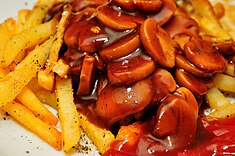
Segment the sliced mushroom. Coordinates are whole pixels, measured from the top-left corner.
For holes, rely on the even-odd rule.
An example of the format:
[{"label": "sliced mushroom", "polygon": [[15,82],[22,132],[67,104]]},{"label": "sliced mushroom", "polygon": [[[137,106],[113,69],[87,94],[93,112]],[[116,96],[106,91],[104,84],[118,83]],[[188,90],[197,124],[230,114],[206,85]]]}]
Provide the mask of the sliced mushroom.
[{"label": "sliced mushroom", "polygon": [[137,9],[148,12],[156,12],[160,9],[162,4],[162,0],[133,0],[134,5]]},{"label": "sliced mushroom", "polygon": [[95,110],[96,114],[100,117],[110,126],[115,122],[126,117],[127,116],[138,112],[144,109],[150,102],[152,98],[153,94],[152,88],[151,81],[150,79],[146,79],[141,81],[140,81],[133,85],[128,87],[123,87],[110,85],[110,84],[103,89],[100,94],[97,100]]},{"label": "sliced mushroom", "polygon": [[212,76],[213,73],[204,71],[200,69],[195,66],[190,62],[187,59],[184,55],[180,54],[176,54],[176,67],[179,68],[183,69],[187,72],[194,75],[202,77],[208,77]]},{"label": "sliced mushroom", "polygon": [[163,138],[164,142],[171,148],[174,149],[187,147],[189,145],[193,142],[196,135],[197,123],[197,119],[195,114],[194,109],[192,109],[189,103],[181,97],[174,95],[168,94],[168,95],[164,100],[160,106],[157,112],[156,117],[156,123],[153,130],[153,135],[159,138]]},{"label": "sliced mushroom", "polygon": [[199,38],[192,37],[189,41],[189,42],[185,44],[184,49],[186,56],[189,60],[191,62],[196,66],[202,70],[208,72],[217,72],[225,70],[227,63],[225,59],[221,53],[215,48],[212,45],[212,43],[203,40]]},{"label": "sliced mushroom", "polygon": [[176,15],[178,16],[175,16],[164,26],[164,30],[166,30],[172,38],[176,35],[181,34],[187,35],[190,36],[198,36],[199,34],[199,26],[196,21],[195,21],[191,18],[187,16],[180,15]]},{"label": "sliced mushroom", "polygon": [[148,17],[150,17],[156,20],[156,21],[159,25],[163,25],[164,24],[173,16],[176,9],[176,5],[174,1],[170,0],[162,0],[163,3],[162,4],[160,11],[155,14],[151,16]]},{"label": "sliced mushroom", "polygon": [[127,55],[134,51],[139,47],[140,47],[141,41],[140,43],[140,38],[137,32],[134,32],[123,38],[122,38],[108,46],[102,49],[99,53],[102,59],[106,61],[110,61]]},{"label": "sliced mushroom", "polygon": [[139,55],[139,56],[128,59],[124,59],[123,61],[113,62],[108,64],[108,77],[109,83],[117,85],[127,85],[132,84],[147,77],[149,75],[155,70],[155,64],[153,60],[148,57],[143,55]]},{"label": "sliced mushroom", "polygon": [[183,87],[186,87],[187,88],[195,94],[198,95],[203,95],[205,94],[207,90],[207,86],[198,79],[200,78],[196,78],[196,77],[189,74],[183,70],[181,69],[176,69],[175,74],[175,79],[178,84]]},{"label": "sliced mushroom", "polygon": [[196,99],[192,92],[188,89],[184,87],[179,87],[174,94],[179,96],[186,100],[189,104],[192,109],[193,109],[194,113],[196,116],[197,119],[198,115],[199,107]]},{"label": "sliced mushroom", "polygon": [[92,56],[86,55],[83,61],[82,67],[80,75],[80,80],[78,89],[76,94],[79,95],[85,95],[90,93],[91,89],[93,74],[95,63],[95,58]]},{"label": "sliced mushroom", "polygon": [[157,103],[158,105],[161,101],[168,93],[173,92],[176,90],[176,83],[173,76],[172,77],[171,73],[166,70],[161,68],[157,68],[155,72],[152,75],[152,80],[154,92],[154,96],[152,100],[151,104],[155,105]]},{"label": "sliced mushroom", "polygon": [[140,34],[141,40],[146,50],[149,54],[149,55],[153,57],[157,63],[164,67],[170,68],[174,67],[175,63],[175,52],[178,47],[178,46],[174,40],[160,27],[154,19],[150,18],[149,18],[145,20],[145,21],[141,26],[140,30]]},{"label": "sliced mushroom", "polygon": [[106,26],[112,29],[119,31],[123,31],[132,29],[136,27],[137,27],[137,25],[136,23],[129,20],[126,19],[128,18],[123,18],[129,15],[127,15],[123,17],[122,14],[126,14],[125,13],[114,10],[112,8],[105,6],[103,7],[98,8],[97,12],[97,16],[96,16],[99,20],[102,23]]}]

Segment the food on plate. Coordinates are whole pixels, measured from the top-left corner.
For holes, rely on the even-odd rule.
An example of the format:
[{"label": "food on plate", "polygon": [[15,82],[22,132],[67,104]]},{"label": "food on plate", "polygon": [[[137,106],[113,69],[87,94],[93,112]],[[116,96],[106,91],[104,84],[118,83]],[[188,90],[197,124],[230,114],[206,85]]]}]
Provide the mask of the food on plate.
[{"label": "food on plate", "polygon": [[[89,137],[101,155],[107,156],[114,155],[210,155],[219,153],[226,154],[234,151],[235,105],[233,101],[235,93],[235,52],[234,29],[227,23],[223,23],[223,18],[231,19],[226,10],[233,4],[203,0],[193,0],[187,1],[177,0],[57,0],[38,0],[31,10],[19,10],[17,19],[10,18],[0,25],[0,32],[2,36],[0,40],[0,110],[9,115],[58,150],[63,150],[68,153],[74,148],[79,148],[82,130]],[[58,117],[47,108],[50,106],[58,112]]]}]

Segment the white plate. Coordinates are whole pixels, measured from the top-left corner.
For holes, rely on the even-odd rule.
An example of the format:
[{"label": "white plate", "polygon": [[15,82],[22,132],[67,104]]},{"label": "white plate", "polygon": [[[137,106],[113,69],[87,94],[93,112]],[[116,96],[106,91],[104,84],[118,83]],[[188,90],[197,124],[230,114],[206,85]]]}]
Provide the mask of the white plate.
[{"label": "white plate", "polygon": [[[64,150],[58,151],[56,150],[42,140],[34,134],[29,131],[11,119],[4,120],[2,116],[0,114],[0,156],[66,156],[74,156],[91,155],[95,156],[99,155],[95,147],[91,144],[90,140],[86,137],[82,139],[82,144],[89,150],[82,150],[82,153],[78,153],[78,151],[75,151],[75,152],[71,154],[67,154],[62,151]],[[36,0],[0,0],[0,22],[5,21],[8,17],[12,17],[16,18],[17,12],[19,9],[28,8],[32,9],[34,2],[35,4]]]}]

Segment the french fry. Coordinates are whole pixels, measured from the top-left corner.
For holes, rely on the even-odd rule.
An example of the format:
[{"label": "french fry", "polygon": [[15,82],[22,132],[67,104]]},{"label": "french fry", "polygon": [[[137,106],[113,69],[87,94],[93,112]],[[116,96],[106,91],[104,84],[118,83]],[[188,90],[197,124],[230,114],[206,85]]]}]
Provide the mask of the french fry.
[{"label": "french fry", "polygon": [[57,105],[56,96],[55,92],[53,92],[46,90],[42,88],[43,89],[39,90],[35,93],[38,98],[41,102],[46,104],[54,108],[55,109],[57,109]]},{"label": "french fry", "polygon": [[65,63],[63,59],[59,59],[54,65],[52,71],[57,74],[61,77],[66,77],[67,73],[68,74],[70,67],[69,65]]},{"label": "french fry", "polygon": [[44,122],[38,118],[28,109],[24,106],[16,102],[12,102],[2,107],[3,111],[7,112],[8,114],[31,131],[37,135],[52,146],[58,150],[62,149],[62,145],[61,132],[60,132],[56,129],[50,125]]},{"label": "french fry", "polygon": [[224,73],[231,76],[235,76],[235,64],[233,63],[229,64],[227,64],[226,71],[225,69]]},{"label": "french fry", "polygon": [[228,105],[222,106],[220,109],[213,112],[209,114],[208,118],[207,116],[208,120],[220,119],[223,119],[231,117],[234,117],[235,115],[235,104],[230,104]]},{"label": "french fry", "polygon": [[81,124],[82,128],[87,136],[88,136],[97,148],[100,153],[102,154],[106,151],[110,144],[111,143],[113,142],[115,138],[113,134],[108,130],[101,128],[100,128],[96,126],[90,122],[88,120],[84,115],[80,113],[79,116],[79,120]]},{"label": "french fry", "polygon": [[27,16],[30,12],[30,10],[28,9],[23,9],[18,11],[17,20],[16,33],[18,33],[24,30],[24,27],[26,22],[26,18]]},{"label": "french fry", "polygon": [[52,90],[54,86],[54,73],[52,72],[48,73],[44,70],[40,70],[38,73],[38,83],[39,85],[47,90]]},{"label": "french fry", "polygon": [[67,152],[79,142],[81,134],[81,131],[78,119],[78,113],[76,109],[76,107],[73,100],[73,96],[72,81],[70,78],[66,79],[63,79],[59,77],[56,77],[56,94],[58,107],[59,117],[61,122],[62,134],[64,145],[64,151]]},{"label": "french fry", "polygon": [[44,106],[37,97],[28,87],[24,87],[22,91],[17,95],[16,99],[20,102],[25,106],[31,110],[35,115],[35,116],[39,118],[43,121],[52,125],[54,125],[56,126],[58,122],[58,118]]},{"label": "french fry", "polygon": [[[14,33],[21,33],[19,32],[23,31],[24,28],[23,28],[25,24],[27,14],[28,15],[30,11],[31,10],[25,9],[21,9],[23,10],[19,10],[18,13],[17,19],[16,32]],[[16,64],[23,60],[24,56],[25,58],[26,53],[27,52],[23,51],[19,53],[14,60],[14,61]]]},{"label": "french fry", "polygon": [[55,4],[56,0],[38,0],[29,14],[26,19],[26,21],[23,29],[28,29],[32,27],[36,26],[42,23],[43,19],[45,18],[47,13],[48,13],[49,9]]},{"label": "french fry", "polygon": [[27,49],[27,48],[31,48],[41,43],[47,39],[52,35],[54,34],[56,27],[57,20],[55,19],[53,19],[53,20],[35,27],[29,29],[21,32],[11,37],[11,39],[6,42],[3,54],[3,65],[6,66],[10,65],[10,64],[15,58],[19,53]]},{"label": "french fry", "polygon": [[0,60],[2,63],[3,59],[3,54],[4,46],[6,43],[15,32],[16,26],[16,21],[12,18],[8,18],[6,21],[0,24],[0,35],[1,33],[0,42]]},{"label": "french fry", "polygon": [[0,107],[14,100],[14,99],[34,76],[36,76],[36,74],[44,65],[45,64],[48,57],[49,53],[53,40],[49,39],[44,43],[36,48],[20,63],[16,66],[15,70],[7,74],[4,78],[0,83],[0,97],[1,101],[0,103]]},{"label": "french fry", "polygon": [[28,88],[32,90],[41,102],[50,106],[55,109],[57,109],[57,105],[56,96],[54,90],[52,91],[47,90],[41,87],[38,83],[38,79],[39,78],[35,77],[30,80],[30,81],[27,85]]},{"label": "french fry", "polygon": [[235,78],[231,76],[223,74],[216,74],[216,75],[213,80],[215,84],[215,86],[217,86],[220,90],[225,91],[231,92],[235,93]]},{"label": "french fry", "polygon": [[67,5],[64,7],[64,11],[62,12],[62,16],[58,24],[57,30],[55,36],[56,39],[55,42],[54,42],[50,52],[48,63],[47,70],[46,68],[47,72],[50,72],[51,70],[54,66],[54,65],[57,61],[59,57],[59,52],[61,47],[63,43],[63,38],[65,29],[67,24],[68,24],[67,20],[71,13],[72,9],[71,5]]},{"label": "french fry", "polygon": [[229,100],[223,95],[217,87],[213,87],[209,89],[206,94],[206,99],[211,108],[216,109],[216,111],[219,110],[223,109],[220,107],[223,107],[231,104]]}]

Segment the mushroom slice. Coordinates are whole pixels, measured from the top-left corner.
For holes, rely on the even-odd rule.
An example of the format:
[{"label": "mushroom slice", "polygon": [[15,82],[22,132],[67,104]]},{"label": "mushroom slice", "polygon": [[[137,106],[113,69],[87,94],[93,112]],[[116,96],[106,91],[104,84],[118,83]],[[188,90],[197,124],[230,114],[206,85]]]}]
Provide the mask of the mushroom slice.
[{"label": "mushroom slice", "polygon": [[126,116],[139,112],[145,108],[150,102],[152,98],[153,94],[151,81],[150,79],[146,79],[141,81],[140,81],[135,84],[131,86],[126,87],[114,86],[109,84],[102,90],[98,97],[96,104],[95,110],[96,114],[100,117],[107,123],[109,127],[115,122],[126,117]]},{"label": "mushroom slice", "polygon": [[184,51],[186,55],[186,56],[189,60],[192,63],[200,69],[207,72],[219,72],[225,70],[227,63],[225,59],[221,53],[215,48],[213,47],[211,42],[205,41],[199,38],[192,37],[185,45],[184,47]]},{"label": "mushroom slice", "polygon": [[140,45],[141,44],[139,35],[135,32],[134,32],[124,38],[122,38],[119,40],[104,48],[99,52],[100,56],[103,60],[109,61],[120,58],[121,57],[125,56],[136,50]]},{"label": "mushroom slice", "polygon": [[149,54],[149,55],[153,57],[157,63],[164,67],[170,68],[174,67],[175,63],[175,52],[178,47],[177,43],[160,27],[154,19],[150,18],[149,18],[145,20],[145,22],[141,25],[140,32],[140,36],[143,44],[146,50]]},{"label": "mushroom slice", "polygon": [[210,72],[206,72],[200,69],[195,66],[190,62],[188,61],[186,57],[180,54],[176,54],[176,67],[179,68],[183,69],[187,72],[192,74],[195,75],[202,77],[208,77],[212,76],[213,73]]},{"label": "mushroom slice", "polygon": [[179,85],[187,88],[195,94],[198,95],[204,95],[207,91],[207,86],[201,81],[197,78],[189,74],[183,70],[181,69],[176,69],[175,74],[175,78],[176,80]]},{"label": "mushroom slice", "polygon": [[[117,31],[123,31],[132,29],[136,27],[137,27],[137,25],[136,23],[131,21],[124,17],[127,16],[129,16],[125,14],[125,13],[114,10],[112,8],[105,6],[103,7],[99,7],[97,11],[97,16],[96,16],[99,20],[102,23],[106,26]],[[126,15],[123,17],[122,14]]]},{"label": "mushroom slice", "polygon": [[95,63],[95,58],[92,56],[86,55],[83,61],[82,67],[80,75],[80,79],[79,86],[77,91],[77,95],[82,95],[89,94],[91,90],[92,80],[93,74]]},{"label": "mushroom slice", "polygon": [[174,95],[168,94],[167,96],[162,103],[159,108],[156,115],[156,123],[153,130],[153,135],[159,138],[165,138],[164,141],[167,144],[173,149],[182,148],[186,147],[193,142],[196,135],[197,123],[197,119],[194,111],[191,107],[189,103],[181,97]]},{"label": "mushroom slice", "polygon": [[108,77],[109,83],[116,85],[127,85],[132,84],[147,77],[148,76],[155,70],[155,64],[153,60],[148,57],[143,55],[139,55],[139,56],[128,59],[122,60],[124,61],[113,62],[108,64]]}]

